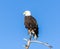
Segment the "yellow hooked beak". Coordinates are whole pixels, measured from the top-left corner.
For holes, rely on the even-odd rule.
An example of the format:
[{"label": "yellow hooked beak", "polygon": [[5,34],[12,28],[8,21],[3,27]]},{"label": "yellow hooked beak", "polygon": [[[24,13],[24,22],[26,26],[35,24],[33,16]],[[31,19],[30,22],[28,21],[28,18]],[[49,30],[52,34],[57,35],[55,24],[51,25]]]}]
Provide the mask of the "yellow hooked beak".
[{"label": "yellow hooked beak", "polygon": [[25,15],[25,12],[22,14]]},{"label": "yellow hooked beak", "polygon": [[23,15],[29,14],[28,13],[28,12],[24,12]]}]

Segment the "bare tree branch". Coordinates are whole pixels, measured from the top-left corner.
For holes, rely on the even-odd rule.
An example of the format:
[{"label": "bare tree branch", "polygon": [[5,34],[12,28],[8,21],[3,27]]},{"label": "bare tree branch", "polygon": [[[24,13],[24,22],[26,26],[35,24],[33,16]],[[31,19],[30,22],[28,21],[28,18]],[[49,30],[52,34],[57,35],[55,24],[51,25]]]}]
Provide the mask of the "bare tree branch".
[{"label": "bare tree branch", "polygon": [[29,49],[30,44],[33,43],[38,43],[46,46],[50,48],[51,49],[52,49],[52,46],[47,43],[35,40],[29,40],[31,39],[28,40],[24,38],[25,41],[27,41],[27,45],[24,46],[26,47],[24,48]]}]

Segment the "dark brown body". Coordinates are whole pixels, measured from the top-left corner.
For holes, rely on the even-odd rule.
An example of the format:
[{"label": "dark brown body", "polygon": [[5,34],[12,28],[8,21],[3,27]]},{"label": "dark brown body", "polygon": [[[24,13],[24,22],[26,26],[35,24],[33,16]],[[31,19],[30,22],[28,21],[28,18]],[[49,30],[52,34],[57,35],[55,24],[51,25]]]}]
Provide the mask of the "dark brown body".
[{"label": "dark brown body", "polygon": [[34,17],[30,16],[25,16],[25,21],[24,19],[25,22],[24,23],[26,28],[31,31],[33,30],[34,32],[33,36],[35,33],[38,38],[38,25]]}]

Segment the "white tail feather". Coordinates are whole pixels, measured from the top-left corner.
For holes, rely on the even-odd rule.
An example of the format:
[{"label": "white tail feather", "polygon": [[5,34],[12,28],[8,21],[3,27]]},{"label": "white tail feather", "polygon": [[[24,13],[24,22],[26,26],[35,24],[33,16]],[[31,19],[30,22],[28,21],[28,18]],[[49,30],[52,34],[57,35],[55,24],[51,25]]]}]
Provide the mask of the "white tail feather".
[{"label": "white tail feather", "polygon": [[36,41],[37,37],[35,33],[34,39],[35,39]]}]

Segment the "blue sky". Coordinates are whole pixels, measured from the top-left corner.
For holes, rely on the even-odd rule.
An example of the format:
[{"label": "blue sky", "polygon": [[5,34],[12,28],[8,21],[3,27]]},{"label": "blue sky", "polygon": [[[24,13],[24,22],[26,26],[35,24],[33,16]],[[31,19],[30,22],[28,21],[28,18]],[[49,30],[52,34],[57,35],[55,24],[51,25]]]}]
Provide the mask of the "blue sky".
[{"label": "blue sky", "polygon": [[[24,17],[22,13],[26,10],[30,10],[32,13],[32,14],[36,19],[38,23],[39,27],[39,36],[38,40],[42,41],[47,42],[54,47],[52,48],[55,49],[59,49],[60,47],[60,0],[0,0],[0,49],[24,49],[23,45],[27,44],[25,43],[27,42],[22,39],[27,38],[29,38],[27,31],[24,26]],[[40,44],[32,43],[30,47],[30,49],[48,49],[48,48]]]}]

